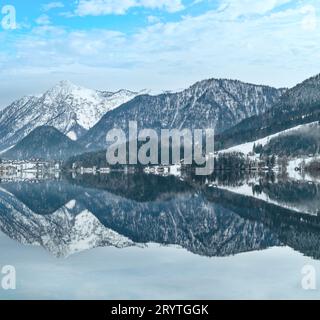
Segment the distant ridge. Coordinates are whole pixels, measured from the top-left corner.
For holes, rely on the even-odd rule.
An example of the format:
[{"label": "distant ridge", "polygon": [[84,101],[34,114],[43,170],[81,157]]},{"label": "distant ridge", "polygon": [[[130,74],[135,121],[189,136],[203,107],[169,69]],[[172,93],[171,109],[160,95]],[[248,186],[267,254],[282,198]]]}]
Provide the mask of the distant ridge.
[{"label": "distant ridge", "polygon": [[100,121],[83,136],[78,141],[90,151],[100,150],[106,148],[105,136],[107,132],[115,127],[120,128],[126,131],[129,121],[137,121],[140,128],[151,128],[157,130],[164,128],[169,129],[194,128],[214,128],[217,132],[221,132],[233,126],[242,120],[251,116],[263,113],[271,108],[279,99],[286,89],[277,89],[269,87],[243,83],[237,80],[215,79],[211,79],[198,82],[189,88],[180,92],[174,93],[166,93],[154,96],[148,95],[142,95],[138,96],[114,110],[105,114]]},{"label": "distant ridge", "polygon": [[268,110],[261,114],[250,117],[240,122],[240,123],[218,135],[216,140],[217,142],[216,146],[220,149],[225,149],[237,145],[263,138],[270,135],[292,128],[298,125],[311,123],[320,120],[320,74],[306,80],[285,92],[279,100]]},{"label": "distant ridge", "polygon": [[66,159],[72,155],[76,154],[80,154],[82,152],[82,148],[77,142],[73,141],[59,131],[53,127],[47,126],[41,126],[32,131],[28,136],[24,138],[15,146],[0,156],[3,158],[7,159],[28,160],[32,159],[53,160],[62,160]]}]

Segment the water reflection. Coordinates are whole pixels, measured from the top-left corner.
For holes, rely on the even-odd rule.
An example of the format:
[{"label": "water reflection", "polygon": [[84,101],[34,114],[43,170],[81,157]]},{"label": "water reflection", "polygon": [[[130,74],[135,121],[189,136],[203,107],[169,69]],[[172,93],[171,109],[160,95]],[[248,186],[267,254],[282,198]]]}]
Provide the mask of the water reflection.
[{"label": "water reflection", "polygon": [[319,187],[318,181],[292,180],[285,177],[244,175],[218,174],[209,178],[188,177],[168,177],[140,174],[125,174],[120,172],[103,175],[89,175],[19,179],[3,179],[0,185],[0,229],[11,238],[25,244],[42,246],[56,257],[65,257],[81,251],[97,247],[112,246],[118,248],[133,246],[142,246],[151,242],[167,245],[178,245],[197,255],[209,256],[226,256],[278,246],[288,246],[306,255],[320,259],[320,248]]}]

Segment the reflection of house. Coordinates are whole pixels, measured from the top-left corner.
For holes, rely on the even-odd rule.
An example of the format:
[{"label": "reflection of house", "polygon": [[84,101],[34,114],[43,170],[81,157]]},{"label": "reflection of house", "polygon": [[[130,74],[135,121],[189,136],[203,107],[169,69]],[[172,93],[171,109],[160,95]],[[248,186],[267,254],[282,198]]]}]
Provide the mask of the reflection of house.
[{"label": "reflection of house", "polygon": [[78,163],[73,163],[72,166],[72,171],[73,173],[77,173],[77,172],[81,174],[81,175],[86,174],[92,174],[96,175],[98,172],[105,173],[109,173],[109,168],[104,168],[98,169],[98,167],[97,166],[89,167],[87,168],[82,166],[80,167],[76,164]]},{"label": "reflection of house", "polygon": [[87,168],[81,167],[80,170],[80,174],[91,174],[96,175],[97,173],[97,167]]},{"label": "reflection of house", "polygon": [[162,166],[146,167],[144,170],[144,172],[148,174],[167,175],[180,175],[181,173],[181,166],[179,163],[178,165],[166,166]]},{"label": "reflection of house", "polygon": [[0,164],[0,173],[12,173],[16,172],[16,167],[9,165]]},{"label": "reflection of house", "polygon": [[0,172],[10,172],[14,173],[31,172],[40,172],[55,171],[59,171],[60,169],[60,164],[58,163],[51,163],[43,161],[37,160],[7,160],[3,160],[0,165]]},{"label": "reflection of house", "polygon": [[[27,161],[19,160],[9,161],[5,160],[2,162],[2,166],[5,168],[9,168],[13,169],[17,172],[19,172],[31,170],[36,170],[37,168],[37,162],[33,161]],[[41,166],[41,164],[38,165]]]}]

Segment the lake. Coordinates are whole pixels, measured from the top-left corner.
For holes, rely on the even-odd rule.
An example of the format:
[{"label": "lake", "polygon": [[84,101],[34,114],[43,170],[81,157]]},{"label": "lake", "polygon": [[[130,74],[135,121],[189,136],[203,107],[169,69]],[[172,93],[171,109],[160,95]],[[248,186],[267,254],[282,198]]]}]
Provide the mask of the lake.
[{"label": "lake", "polygon": [[[279,176],[272,174],[261,175],[220,173],[208,178],[188,176],[165,176],[136,173],[128,174],[119,172],[103,175],[87,175],[55,177],[2,178],[0,185],[0,266],[11,265],[16,268],[16,290],[0,290],[0,298],[5,299],[245,299],[319,299],[317,272],[320,272],[320,186],[317,178]],[[306,290],[303,286],[303,269],[310,265],[315,271],[315,290]]]}]

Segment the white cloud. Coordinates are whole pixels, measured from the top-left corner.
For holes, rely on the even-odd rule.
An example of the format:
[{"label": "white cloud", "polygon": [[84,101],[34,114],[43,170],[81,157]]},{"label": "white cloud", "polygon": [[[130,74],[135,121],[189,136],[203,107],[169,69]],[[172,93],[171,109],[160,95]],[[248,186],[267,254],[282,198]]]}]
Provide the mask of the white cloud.
[{"label": "white cloud", "polygon": [[43,10],[45,11],[49,11],[53,9],[62,8],[64,7],[64,4],[61,2],[51,2],[49,3],[48,3],[43,6]]},{"label": "white cloud", "polygon": [[169,12],[176,12],[180,11],[184,9],[184,4],[183,6],[182,0],[140,0],[139,2],[138,0],[138,5],[142,7],[154,9],[161,9],[165,10]]},{"label": "white cloud", "polygon": [[257,14],[258,15],[263,15],[273,10],[282,5],[292,2],[294,0],[265,0],[261,1],[253,0],[223,0],[221,2],[220,11],[225,11],[229,16],[233,18],[237,18],[241,16],[245,16]]},{"label": "white cloud", "polygon": [[75,11],[75,15],[86,16],[93,15],[91,16],[108,15],[113,14],[120,15],[124,14],[130,9],[139,7],[153,9],[160,9],[165,10],[169,12],[176,12],[184,9],[184,7],[181,0],[120,0],[79,0],[77,7]]},{"label": "white cloud", "polygon": [[40,16],[36,19],[35,23],[36,22],[39,25],[49,25],[51,23],[50,18],[48,15],[44,14]]},{"label": "white cloud", "polygon": [[[234,9],[213,10],[197,16],[187,16],[176,22],[157,22],[130,34],[102,29],[82,30],[71,30],[48,25],[40,25],[22,38],[15,39],[15,55],[6,54],[7,50],[2,50],[1,63],[3,67],[2,74],[6,76],[5,81],[19,79],[29,83],[30,79],[42,79],[42,81],[54,81],[65,78],[78,82],[77,78],[83,83],[88,80],[88,86],[113,89],[124,87],[135,89],[147,87],[156,90],[181,88],[201,79],[211,77],[220,77],[235,78],[250,82],[268,84],[278,86],[291,86],[309,76],[319,72],[320,46],[320,31],[316,24],[316,14],[319,9],[319,2],[310,0],[293,7],[279,10],[277,6],[268,5],[268,9],[254,8],[249,16],[244,16],[244,8],[240,14],[241,18],[232,19]],[[3,44],[14,42],[1,39]]]},{"label": "white cloud", "polygon": [[315,7],[311,5],[306,5],[308,6],[304,6],[301,10],[301,12],[304,16],[301,23],[302,27],[305,31],[315,31],[317,27],[318,23],[317,18],[316,8]]},{"label": "white cloud", "polygon": [[161,20],[159,17],[155,16],[151,16],[153,15],[147,17],[147,19],[148,23],[152,24],[160,22]]}]

